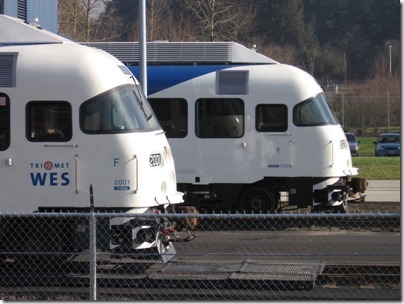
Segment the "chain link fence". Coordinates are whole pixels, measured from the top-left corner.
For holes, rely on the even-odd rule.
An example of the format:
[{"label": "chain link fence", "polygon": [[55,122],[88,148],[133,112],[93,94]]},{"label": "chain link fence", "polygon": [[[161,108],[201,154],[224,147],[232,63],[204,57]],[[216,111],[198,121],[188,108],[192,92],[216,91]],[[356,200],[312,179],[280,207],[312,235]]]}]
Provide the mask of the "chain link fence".
[{"label": "chain link fence", "polygon": [[401,97],[388,94],[384,96],[352,96],[341,93],[329,95],[329,101],[341,125],[347,130],[353,129],[362,130],[359,132],[363,132],[368,129],[373,129],[374,133],[373,136],[377,136],[380,128],[401,127]]},{"label": "chain link fence", "polygon": [[[61,213],[30,213],[26,214],[0,214],[1,243],[0,254],[0,300],[172,300],[339,300],[401,300],[400,268],[401,258],[400,213],[339,214],[290,213],[276,214],[173,214]],[[146,248],[145,243],[158,245]]]}]

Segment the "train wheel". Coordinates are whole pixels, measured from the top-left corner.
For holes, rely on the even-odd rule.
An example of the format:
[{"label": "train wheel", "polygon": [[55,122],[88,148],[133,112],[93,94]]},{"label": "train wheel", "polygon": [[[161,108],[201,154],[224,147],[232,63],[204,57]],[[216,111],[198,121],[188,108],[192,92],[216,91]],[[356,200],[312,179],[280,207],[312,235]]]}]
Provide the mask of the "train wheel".
[{"label": "train wheel", "polygon": [[241,211],[256,212],[264,211],[269,212],[274,212],[277,207],[277,201],[275,198],[276,196],[269,190],[263,187],[253,187],[246,190],[241,197],[240,202],[240,207]]}]

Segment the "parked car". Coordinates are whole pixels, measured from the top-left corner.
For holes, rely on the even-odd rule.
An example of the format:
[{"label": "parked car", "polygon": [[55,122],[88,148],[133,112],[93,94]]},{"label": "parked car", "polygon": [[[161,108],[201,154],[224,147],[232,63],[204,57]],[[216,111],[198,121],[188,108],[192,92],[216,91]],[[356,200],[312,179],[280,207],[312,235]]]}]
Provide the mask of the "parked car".
[{"label": "parked car", "polygon": [[348,133],[345,133],[347,139],[349,144],[349,146],[351,153],[352,156],[358,156],[359,154],[359,142],[356,137],[354,133],[346,132]]},{"label": "parked car", "polygon": [[376,142],[374,142],[375,146],[375,156],[400,156],[400,149],[401,151],[400,142],[400,134],[398,133],[382,133]]}]

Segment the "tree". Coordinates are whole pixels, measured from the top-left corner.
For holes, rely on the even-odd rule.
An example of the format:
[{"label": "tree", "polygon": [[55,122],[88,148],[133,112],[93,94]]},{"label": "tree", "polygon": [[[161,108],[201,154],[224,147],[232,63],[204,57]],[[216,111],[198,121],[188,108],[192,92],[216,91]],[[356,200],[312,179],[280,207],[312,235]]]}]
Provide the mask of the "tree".
[{"label": "tree", "polygon": [[84,16],[82,8],[80,5],[82,0],[59,0],[58,5],[58,22],[59,32],[67,36],[81,41],[84,37],[83,32],[83,24]]},{"label": "tree", "polygon": [[[392,49],[392,72],[399,76],[401,63],[400,58],[400,3],[396,0],[214,0],[146,0],[147,16],[147,40],[192,41],[236,41],[248,46],[256,45],[262,51],[276,60],[299,66],[321,80],[344,79],[346,70],[349,80],[361,80],[388,72],[388,46],[390,41],[394,42]],[[59,26],[60,32],[79,41],[91,40],[106,41],[138,41],[138,0],[59,0]],[[97,7],[106,7],[100,14],[96,14]]]},{"label": "tree", "polygon": [[185,9],[194,19],[198,27],[199,34],[198,36],[200,40],[216,41],[221,40],[237,40],[248,32],[255,17],[255,12],[249,1],[237,0],[183,0],[181,3]]},{"label": "tree", "polygon": [[305,15],[314,17],[316,21],[316,25],[315,34],[318,39],[321,46],[327,46],[328,49],[334,49],[336,54],[346,53],[347,72],[349,79],[363,79],[369,77],[374,60],[378,57],[379,48],[382,47],[387,39],[400,40],[400,9],[398,1],[394,0],[386,0],[382,1],[376,0],[304,0]]},{"label": "tree", "polygon": [[105,4],[105,0],[82,0],[81,2],[83,7],[85,20],[85,41],[90,41],[91,36],[92,32],[92,20],[95,19],[92,14],[94,13],[94,11]]},{"label": "tree", "polygon": [[101,21],[96,15],[96,11],[102,8],[105,4],[105,0],[59,0],[58,4],[59,6],[58,10],[59,24],[59,32],[76,40],[81,41],[89,41],[92,39],[92,35],[96,33],[96,21]]},{"label": "tree", "polygon": [[304,23],[303,5],[302,0],[258,0],[256,4],[258,12],[255,24],[255,30],[259,35],[263,37],[263,43],[275,43],[281,45],[290,45],[299,48],[302,44],[302,39],[305,30]]}]

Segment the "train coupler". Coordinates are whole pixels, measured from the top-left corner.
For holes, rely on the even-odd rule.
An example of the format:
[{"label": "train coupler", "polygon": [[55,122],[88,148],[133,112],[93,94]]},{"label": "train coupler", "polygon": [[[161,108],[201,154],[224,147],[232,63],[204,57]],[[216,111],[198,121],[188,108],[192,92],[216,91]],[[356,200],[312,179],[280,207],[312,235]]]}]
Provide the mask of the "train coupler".
[{"label": "train coupler", "polygon": [[[197,234],[192,232],[187,229],[184,228],[179,231],[178,231],[174,228],[176,225],[175,223],[173,227],[167,228],[163,228],[161,232],[162,234],[168,241],[173,242],[189,242],[193,240],[197,237]],[[185,232],[186,234],[185,236],[181,236],[181,232]]]}]

